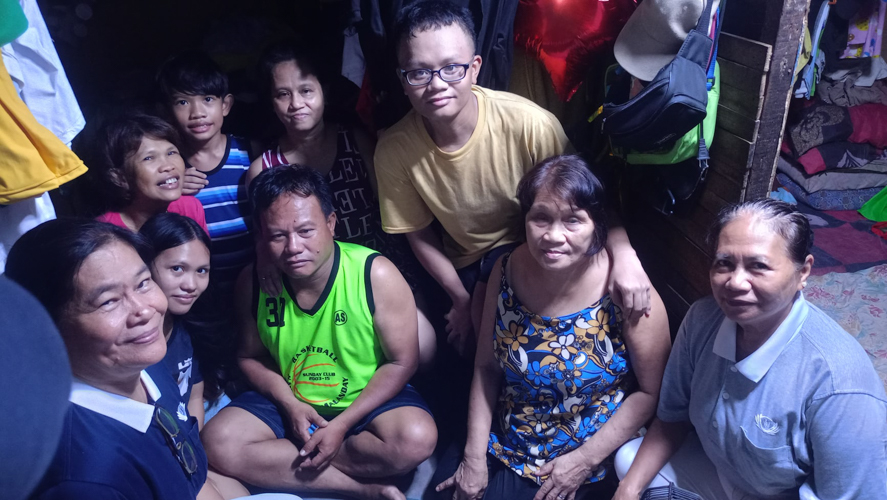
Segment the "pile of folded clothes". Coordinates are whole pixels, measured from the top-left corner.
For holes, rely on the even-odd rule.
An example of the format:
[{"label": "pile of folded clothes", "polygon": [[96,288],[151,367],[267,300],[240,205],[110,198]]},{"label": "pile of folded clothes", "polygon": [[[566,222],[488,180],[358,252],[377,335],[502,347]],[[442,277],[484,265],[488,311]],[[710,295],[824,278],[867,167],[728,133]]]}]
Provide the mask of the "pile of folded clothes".
[{"label": "pile of folded clothes", "polygon": [[777,170],[777,180],[798,199],[819,210],[856,210],[882,190],[887,184],[887,105],[879,103],[869,103],[847,107],[816,102],[800,111],[796,119],[787,127]]}]

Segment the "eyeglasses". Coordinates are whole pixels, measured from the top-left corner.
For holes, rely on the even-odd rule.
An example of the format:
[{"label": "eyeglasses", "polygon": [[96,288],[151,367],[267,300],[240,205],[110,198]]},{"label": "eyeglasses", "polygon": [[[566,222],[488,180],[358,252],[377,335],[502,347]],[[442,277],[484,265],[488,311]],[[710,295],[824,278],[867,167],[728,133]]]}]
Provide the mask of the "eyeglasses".
[{"label": "eyeglasses", "polygon": [[165,434],[167,442],[176,456],[178,461],[187,475],[189,476],[195,473],[198,469],[198,463],[196,453],[192,445],[182,437],[180,437],[181,429],[178,424],[175,417],[162,407],[156,406],[154,415],[154,419]]},{"label": "eyeglasses", "polygon": [[401,73],[409,85],[414,86],[421,86],[428,85],[432,80],[436,73],[442,81],[449,83],[460,81],[465,78],[470,64],[450,64],[437,70],[425,69],[418,69],[406,71],[401,69]]}]

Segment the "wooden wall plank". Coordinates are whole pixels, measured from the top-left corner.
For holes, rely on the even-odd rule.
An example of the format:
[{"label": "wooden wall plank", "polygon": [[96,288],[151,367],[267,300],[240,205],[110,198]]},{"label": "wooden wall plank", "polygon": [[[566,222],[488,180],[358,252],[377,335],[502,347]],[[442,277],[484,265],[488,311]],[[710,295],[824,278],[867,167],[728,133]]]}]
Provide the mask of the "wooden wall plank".
[{"label": "wooden wall plank", "polygon": [[765,87],[767,70],[767,67],[749,67],[739,63],[731,61],[723,57],[718,57],[719,66],[722,80],[729,81],[732,86],[738,88],[746,90],[747,92],[760,95]]},{"label": "wooden wall plank", "polygon": [[726,2],[726,10],[724,18],[724,31],[768,44],[773,45],[776,39],[781,9],[781,1],[767,0],[742,0]]},{"label": "wooden wall plank", "polygon": [[[688,259],[670,246],[670,242],[661,238],[659,234],[636,235],[630,232],[633,244],[646,271],[670,284],[673,288],[686,302],[690,303],[710,293],[710,286],[707,275],[707,266],[708,258],[697,251],[692,252]],[[669,252],[663,252],[662,248],[670,248]],[[691,263],[690,259],[696,259],[695,263]]]},{"label": "wooden wall plank", "polygon": [[[706,255],[708,222],[705,222],[701,225],[696,222],[687,214],[681,215],[676,214],[667,217],[650,208],[644,216],[651,221],[649,228],[650,232],[669,245],[674,245],[673,250],[679,260],[691,255]],[[690,260],[687,264],[691,267],[695,264],[696,260]]]},{"label": "wooden wall plank", "polygon": [[[741,201],[744,188],[743,184],[737,182],[724,176],[716,169],[713,167],[708,171],[704,189],[709,190],[719,197],[727,202],[734,203]],[[711,165],[716,165],[716,162],[712,162]]]},{"label": "wooden wall plank", "polygon": [[711,190],[703,189],[699,201],[699,205],[709,212],[714,217],[726,206],[730,205],[730,203],[720,197]]},{"label": "wooden wall plank", "polygon": [[672,342],[674,341],[681,323],[684,317],[689,310],[690,304],[671,286],[666,282],[659,280],[657,282],[653,282],[653,286],[659,294],[666,310]]},{"label": "wooden wall plank", "polygon": [[750,68],[759,68],[764,69],[770,67],[771,59],[771,46],[761,42],[722,31],[718,41],[718,58],[735,62]]},{"label": "wooden wall plank", "polygon": [[782,4],[782,8],[768,76],[766,92],[762,100],[762,109],[758,134],[749,164],[750,170],[742,200],[760,199],[769,195],[775,174],[780,145],[782,141],[789,102],[792,96],[792,88],[797,51],[803,37],[810,0],[785,0]]},{"label": "wooden wall plank", "polygon": [[[674,272],[662,272],[671,268],[661,257],[663,252],[651,252],[643,248],[636,248],[639,257],[652,283],[662,300],[666,310],[672,339],[674,338],[681,323],[692,302],[703,296],[689,285],[683,277]],[[632,239],[638,239],[638,235],[632,235]],[[648,237],[643,237],[643,241],[649,241]]]},{"label": "wooden wall plank", "polygon": [[741,114],[725,106],[718,105],[717,127],[750,142],[754,140],[757,134],[759,121]]},{"label": "wooden wall plank", "polygon": [[709,254],[708,233],[716,217],[717,211],[711,211],[700,203],[696,205],[681,216],[692,222],[700,231],[700,239],[694,243],[706,254]]},{"label": "wooden wall plank", "polygon": [[[665,243],[653,238],[644,238],[642,243],[636,245],[635,249],[642,264],[654,284],[661,282],[667,283],[685,302],[690,303],[706,295],[690,284],[684,275],[678,271],[674,264],[663,258],[661,248]],[[652,248],[655,243],[659,250]],[[632,238],[633,241],[638,238]]]},{"label": "wooden wall plank", "polygon": [[756,120],[760,114],[761,108],[761,102],[760,95],[756,93],[752,93],[738,87],[734,87],[729,80],[722,79],[720,91],[719,108],[724,107],[732,110],[738,114],[745,117]]},{"label": "wooden wall plank", "polygon": [[723,129],[717,129],[710,151],[711,158],[710,165],[717,171],[723,175],[735,181],[738,185],[742,185],[748,170],[747,162],[752,150],[752,142],[741,138]]}]

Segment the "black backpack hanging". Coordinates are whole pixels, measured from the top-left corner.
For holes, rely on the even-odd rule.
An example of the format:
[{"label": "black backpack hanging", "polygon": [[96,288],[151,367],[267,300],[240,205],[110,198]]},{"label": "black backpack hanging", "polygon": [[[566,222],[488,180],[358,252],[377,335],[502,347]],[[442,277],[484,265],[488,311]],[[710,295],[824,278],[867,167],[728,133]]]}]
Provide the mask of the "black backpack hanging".
[{"label": "black backpack hanging", "polygon": [[609,136],[613,145],[638,151],[653,151],[667,148],[700,123],[706,115],[707,93],[707,74],[714,41],[708,36],[714,0],[707,0],[705,7],[694,29],[690,31],[674,59],[659,71],[651,82],[637,96],[622,104],[604,104],[602,112],[602,131]]}]

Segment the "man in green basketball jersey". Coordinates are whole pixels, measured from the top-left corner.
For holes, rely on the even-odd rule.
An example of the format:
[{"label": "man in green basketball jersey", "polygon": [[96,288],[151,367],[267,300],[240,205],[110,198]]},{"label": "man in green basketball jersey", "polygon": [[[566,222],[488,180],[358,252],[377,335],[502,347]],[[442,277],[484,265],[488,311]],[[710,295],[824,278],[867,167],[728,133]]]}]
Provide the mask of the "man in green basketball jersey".
[{"label": "man in green basketball jersey", "polygon": [[438,436],[435,423],[420,395],[407,383],[418,364],[418,321],[411,291],[395,266],[379,254],[362,246],[333,241],[336,218],[329,189],[323,177],[310,167],[282,166],[263,171],[252,183],[250,196],[259,244],[265,246],[283,276],[283,290],[277,298],[262,293],[251,266],[241,274],[237,289],[237,312],[242,336],[238,356],[240,367],[255,389],[238,397],[207,424],[202,434],[210,464],[218,471],[263,488],[288,492],[330,491],[360,498],[404,499],[403,493],[384,479],[410,471],[432,454]]}]

